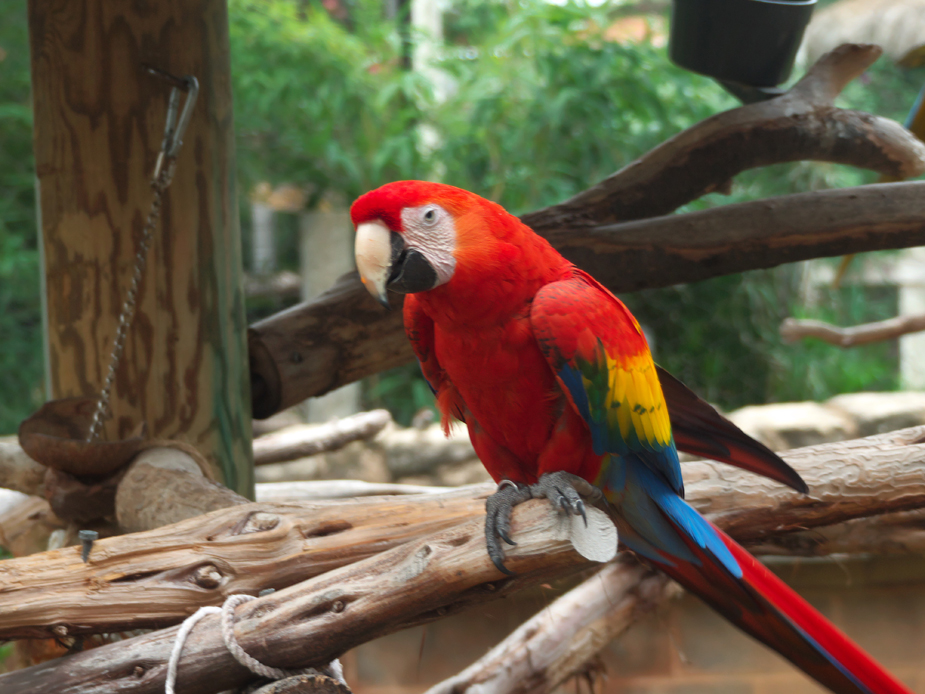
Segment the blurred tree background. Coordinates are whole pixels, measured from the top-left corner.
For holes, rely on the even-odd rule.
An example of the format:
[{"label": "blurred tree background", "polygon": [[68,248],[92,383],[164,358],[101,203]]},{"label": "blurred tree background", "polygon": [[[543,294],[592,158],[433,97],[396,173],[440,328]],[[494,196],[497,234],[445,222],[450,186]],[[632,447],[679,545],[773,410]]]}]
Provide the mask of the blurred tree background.
[{"label": "blurred tree background", "polygon": [[[596,8],[575,2],[559,5],[533,0],[451,0],[444,15],[444,41],[436,63],[443,98],[434,97],[433,73],[409,70],[413,43],[425,39],[408,31],[407,4],[394,0],[229,0],[231,49],[242,226],[249,232],[248,193],[259,182],[296,184],[307,192],[310,205],[332,195],[347,202],[371,187],[400,178],[436,178],[480,193],[519,213],[559,201],[590,186],[684,128],[738,103],[711,80],[676,68],[668,60],[664,44],[668,5],[640,18],[630,6],[612,1]],[[880,344],[844,351],[814,342],[782,345],[776,328],[788,314],[851,324],[895,315],[896,292],[850,285],[841,289],[820,288],[808,305],[802,264],[623,296],[651,336],[658,361],[723,408],[770,401],[824,398],[842,392],[898,388],[896,345]],[[31,149],[26,0],[0,2],[0,357],[0,433],[10,432],[41,400],[40,304]],[[688,210],[776,195],[872,182],[873,175],[828,164],[802,163],[751,171],[739,177],[730,196],[711,195],[688,206]],[[925,71],[900,69],[883,59],[847,89],[839,104],[903,120],[923,81]],[[387,404],[404,422],[431,397],[412,365],[371,379],[366,395],[370,405]],[[295,270],[295,223],[279,225],[281,256]]]}]

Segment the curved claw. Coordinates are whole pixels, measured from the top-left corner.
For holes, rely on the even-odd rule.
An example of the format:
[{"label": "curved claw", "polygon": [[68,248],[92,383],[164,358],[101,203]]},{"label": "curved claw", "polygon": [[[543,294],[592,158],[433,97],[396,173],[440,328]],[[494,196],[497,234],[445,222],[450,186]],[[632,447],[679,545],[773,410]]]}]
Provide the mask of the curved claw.
[{"label": "curved claw", "polygon": [[531,498],[530,489],[524,485],[520,487],[506,480],[499,485],[499,489],[486,500],[486,516],[485,529],[486,543],[489,556],[496,568],[503,573],[510,575],[515,575],[504,566],[504,553],[499,538],[511,546],[517,545],[510,537],[510,518],[513,507]]},{"label": "curved claw", "polygon": [[537,483],[529,487],[530,494],[534,498],[547,498],[557,507],[568,514],[581,516],[586,527],[588,523],[585,504],[582,497],[586,497],[593,503],[603,498],[601,490],[580,477],[567,472],[560,471],[543,475]]}]

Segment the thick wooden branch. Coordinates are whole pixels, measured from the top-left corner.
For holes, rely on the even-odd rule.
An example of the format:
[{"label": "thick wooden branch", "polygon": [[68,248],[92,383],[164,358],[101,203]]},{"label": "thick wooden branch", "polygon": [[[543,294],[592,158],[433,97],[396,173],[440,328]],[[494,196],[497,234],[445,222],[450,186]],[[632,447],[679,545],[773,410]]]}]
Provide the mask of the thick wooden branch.
[{"label": "thick wooden branch", "polygon": [[[369,639],[442,616],[506,594],[525,585],[590,567],[559,534],[558,518],[545,501],[533,501],[514,509],[513,532],[519,544],[509,551],[508,565],[519,574],[514,578],[502,577],[486,557],[481,516],[324,574],[243,605],[236,610],[236,637],[247,652],[270,665],[284,667],[320,664]],[[863,514],[925,507],[925,444],[918,443],[925,435],[925,426],[847,443],[797,450],[787,459],[805,475],[814,495],[802,498],[790,491],[764,498],[759,485],[747,485],[742,471],[718,471],[705,464],[692,465],[699,506],[715,510],[714,520],[733,535],[746,540],[768,536],[799,525],[836,522]],[[102,694],[129,687],[140,694],[160,691],[176,628],[170,628],[0,677],[0,687],[18,691]],[[221,642],[217,616],[204,618],[187,642],[180,668],[180,692],[210,693],[242,684],[252,677],[238,666]],[[757,497],[753,510],[729,508],[730,503]],[[702,497],[724,489],[732,490],[723,501]],[[829,457],[838,464],[816,466],[818,456]],[[343,504],[335,504],[342,518],[350,518]],[[98,592],[106,580],[97,580],[93,588]],[[431,495],[421,500],[426,505],[435,498]],[[427,515],[438,515],[432,505]],[[880,484],[871,492],[872,481]]]},{"label": "thick wooden branch", "polygon": [[[97,541],[88,564],[81,564],[77,547],[0,562],[0,638],[46,636],[57,626],[78,633],[123,630],[174,623],[202,604],[220,604],[229,594],[286,586],[468,520],[482,523],[484,499],[494,488],[489,483],[436,494],[308,504],[248,504],[222,510],[152,531]],[[925,435],[925,426],[873,437],[791,451],[784,456],[803,476],[813,493],[803,496],[772,482],[729,466],[706,463],[684,464],[689,500],[739,540],[753,543],[784,532],[842,522],[848,519],[925,507],[925,444],[916,442]]]},{"label": "thick wooden branch", "polygon": [[[564,255],[618,293],[707,279],[712,277],[814,258],[848,253],[925,245],[925,182],[907,182],[813,192],[720,207],[704,211],[594,228],[580,233],[556,231],[548,237]],[[262,418],[311,396],[414,359],[410,345],[404,334],[399,307],[401,297],[392,297],[396,311],[383,311],[351,273],[316,301],[294,307],[252,326],[250,336],[255,416]]]},{"label": "thick wooden branch", "polygon": [[325,452],[337,450],[353,441],[371,438],[381,431],[392,420],[388,410],[381,409],[361,413],[323,424],[290,427],[255,439],[253,445],[255,466],[288,461]]},{"label": "thick wooden branch", "polygon": [[595,228],[582,235],[563,232],[550,235],[550,239],[561,253],[615,291],[629,291],[702,280],[721,275],[775,266],[792,262],[847,253],[925,245],[925,182],[880,184],[791,195],[726,206],[703,211]]},{"label": "thick wooden branch", "polygon": [[839,327],[819,320],[786,318],[778,329],[784,342],[792,342],[808,338],[816,338],[831,344],[844,348],[894,339],[904,335],[925,330],[925,314],[896,316],[887,320],[847,327]]},{"label": "thick wooden branch", "polygon": [[526,621],[486,655],[458,674],[431,687],[425,694],[464,694],[471,689],[481,694],[546,694],[580,672],[607,644],[661,604],[677,588],[665,575],[646,568],[633,558],[623,555]]},{"label": "thick wooden branch", "polygon": [[484,514],[484,499],[492,490],[491,484],[430,495],[377,497],[335,502],[242,504],[152,530],[100,540],[94,544],[87,564],[81,563],[79,546],[0,562],[0,639],[55,636],[64,627],[69,634],[122,631],[175,623],[202,605],[219,604],[229,595],[287,586]]},{"label": "thick wooden branch", "polygon": [[680,133],[599,184],[565,202],[524,216],[523,221],[543,235],[613,222],[621,222],[667,214],[686,203],[724,186],[744,170],[779,163],[806,160],[826,161],[870,169],[899,179],[919,176],[925,169],[925,146],[899,124],[891,120],[855,111],[836,109],[832,102],[848,83],[864,72],[883,52],[878,46],[846,44],[823,56],[794,87],[780,97],[730,110],[705,120]]}]

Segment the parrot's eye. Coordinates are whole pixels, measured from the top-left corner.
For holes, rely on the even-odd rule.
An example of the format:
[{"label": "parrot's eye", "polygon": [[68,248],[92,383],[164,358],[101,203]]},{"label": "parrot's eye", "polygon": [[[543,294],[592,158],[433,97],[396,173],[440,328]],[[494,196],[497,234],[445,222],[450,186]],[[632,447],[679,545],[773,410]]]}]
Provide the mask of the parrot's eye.
[{"label": "parrot's eye", "polygon": [[436,222],[437,217],[437,213],[435,209],[431,208],[425,211],[423,215],[423,220],[426,224],[430,225]]}]

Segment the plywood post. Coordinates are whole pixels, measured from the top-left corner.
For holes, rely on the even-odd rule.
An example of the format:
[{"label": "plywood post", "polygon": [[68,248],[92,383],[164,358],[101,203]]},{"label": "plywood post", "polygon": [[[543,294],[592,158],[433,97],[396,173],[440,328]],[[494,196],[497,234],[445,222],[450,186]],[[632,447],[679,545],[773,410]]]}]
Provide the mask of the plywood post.
[{"label": "plywood post", "polygon": [[167,193],[111,399],[114,416],[105,426],[103,438],[124,437],[144,420],[150,437],[186,440],[209,458],[218,479],[243,495],[253,496],[248,368],[238,212],[236,207],[227,9],[225,0],[163,0],[159,2],[115,3],[98,0],[30,0],[29,15],[35,121],[34,140],[44,254],[49,395],[54,398],[97,394],[104,379],[118,319],[135,260],[135,250],[153,197],[150,182],[163,132],[170,85],[146,73],[145,64],[178,76],[193,74],[200,82],[200,92],[177,164],[175,179]]}]

